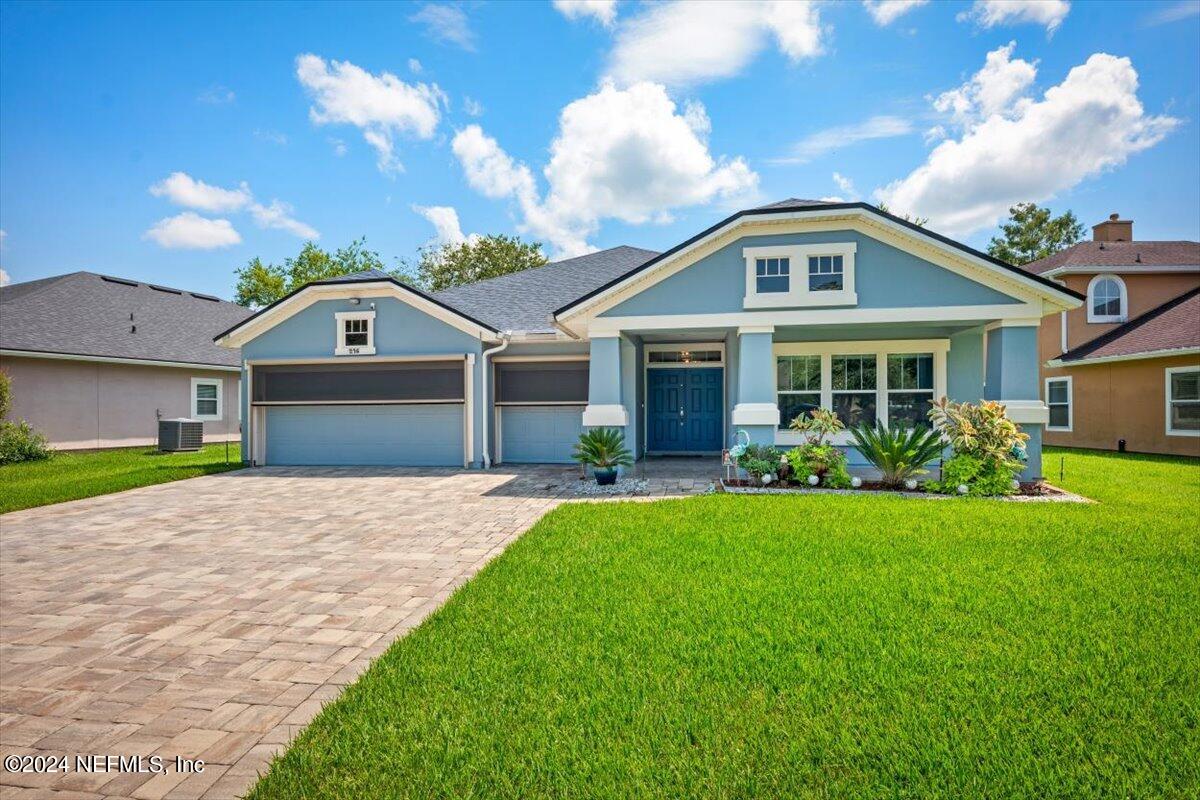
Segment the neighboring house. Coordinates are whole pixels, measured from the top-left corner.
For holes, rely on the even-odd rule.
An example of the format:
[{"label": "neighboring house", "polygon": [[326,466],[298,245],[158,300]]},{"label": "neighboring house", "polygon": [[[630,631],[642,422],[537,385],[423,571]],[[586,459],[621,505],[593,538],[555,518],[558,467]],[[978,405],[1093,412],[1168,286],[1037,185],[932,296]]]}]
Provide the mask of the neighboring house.
[{"label": "neighboring house", "polygon": [[1184,241],[1141,241],[1133,238],[1133,222],[1114,215],[1093,227],[1093,238],[1026,266],[1030,272],[1055,281],[1088,297],[1084,306],[1044,319],[1039,338],[1043,398],[1051,408],[1044,439],[1049,444],[1115,450],[1200,456],[1200,243]]},{"label": "neighboring house", "polygon": [[243,307],[210,296],[85,272],[75,273],[0,287],[0,368],[11,377],[13,397],[12,418],[26,420],[60,450],[147,445],[157,441],[157,419],[187,417],[204,421],[205,441],[238,440],[240,354],[213,344],[213,335],[251,314]]},{"label": "neighboring house", "polygon": [[862,203],[828,203],[793,199],[737,213],[662,254],[624,246],[429,295],[373,271],[310,284],[227,330],[217,341],[242,352],[249,407],[243,453],[258,464],[486,465],[490,462],[566,462],[582,428],[620,427],[635,454],[718,453],[743,429],[755,441],[788,446],[800,440],[786,425],[795,416],[817,406],[834,408],[846,421],[923,422],[930,403],[944,395],[960,400],[998,399],[1031,436],[1027,477],[1040,476],[1041,429],[1048,417],[1038,384],[1037,333],[1043,316],[1079,307],[1082,295]]}]

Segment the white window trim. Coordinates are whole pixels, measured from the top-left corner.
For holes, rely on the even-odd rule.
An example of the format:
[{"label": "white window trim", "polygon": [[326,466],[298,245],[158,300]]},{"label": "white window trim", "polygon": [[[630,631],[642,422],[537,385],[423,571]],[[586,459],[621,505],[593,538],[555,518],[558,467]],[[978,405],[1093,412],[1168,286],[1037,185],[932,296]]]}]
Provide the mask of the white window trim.
[{"label": "white window trim", "polygon": [[[690,368],[719,367],[725,365],[725,342],[687,342],[686,343],[664,344],[646,344],[642,347],[644,352],[643,359],[644,366],[648,368]],[[656,352],[701,351],[719,351],[722,358],[718,361],[676,362],[651,362],[649,353]]]},{"label": "white window trim", "polygon": [[[872,341],[775,343],[773,348],[772,369],[773,396],[778,397],[776,357],[783,356],[819,355],[821,359],[821,408],[832,408],[832,356],[839,355],[872,354],[876,355],[876,394],[877,420],[888,426],[888,410],[887,357],[892,354],[933,353],[933,397],[935,401],[947,395],[947,360],[950,344],[946,338],[925,340],[892,340]],[[795,431],[776,429],[775,440],[776,445],[798,445],[804,442],[804,435]],[[849,432],[843,431],[830,438],[831,443],[838,445],[848,445],[852,442]]]},{"label": "white window trim", "polygon": [[1200,365],[1194,366],[1176,367],[1166,368],[1164,373],[1165,407],[1165,430],[1167,436],[1200,437],[1200,431],[1186,430],[1179,430],[1171,428],[1171,408],[1172,404],[1171,389],[1171,375],[1178,373],[1200,372]]},{"label": "white window trim", "polygon": [[[1087,312],[1087,323],[1122,323],[1128,320],[1128,294],[1126,284],[1120,276],[1110,273],[1095,275],[1089,282],[1086,294]],[[1120,315],[1094,315],[1094,297],[1093,292],[1096,284],[1103,280],[1114,280],[1120,289]]]},{"label": "white window trim", "polygon": [[1049,432],[1073,432],[1073,412],[1074,408],[1073,397],[1073,375],[1061,375],[1044,378],[1044,401],[1048,408],[1052,408],[1049,389],[1051,383],[1061,381],[1067,383],[1067,396],[1068,424],[1064,427],[1051,426],[1048,421],[1044,429]]},{"label": "white window trim", "polygon": [[[335,313],[336,343],[334,352],[335,356],[360,355],[373,355],[377,352],[374,345],[375,323],[376,313],[373,309],[369,311],[341,312]],[[363,346],[346,346],[345,341],[345,330],[344,323],[351,320],[368,320],[367,345]]]},{"label": "white window trim", "polygon": [[[752,247],[743,248],[746,274],[744,309],[763,308],[834,306],[850,306],[858,304],[855,288],[855,258],[857,244],[853,242],[838,243]],[[814,256],[841,256],[843,261],[843,289],[836,291],[809,291],[808,259]],[[789,274],[789,291],[785,293],[757,293],[756,260],[762,258],[786,258],[790,259]]]},{"label": "white window trim", "polygon": [[[192,377],[191,382],[191,393],[190,410],[192,419],[203,421],[223,421],[223,380],[219,378],[200,378]],[[212,385],[216,387],[216,402],[217,410],[215,415],[206,415],[198,413],[197,387],[201,385]]]}]

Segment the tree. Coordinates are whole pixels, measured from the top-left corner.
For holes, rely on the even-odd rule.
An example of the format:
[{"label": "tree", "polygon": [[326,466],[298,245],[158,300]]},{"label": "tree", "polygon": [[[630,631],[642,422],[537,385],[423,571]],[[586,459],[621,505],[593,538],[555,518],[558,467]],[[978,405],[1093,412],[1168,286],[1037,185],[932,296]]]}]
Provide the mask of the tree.
[{"label": "tree", "polygon": [[[912,216],[906,213],[901,218],[919,227],[924,227],[929,221],[929,217]],[[901,216],[891,211],[887,205],[881,201],[878,205],[879,210],[894,216]]]},{"label": "tree", "polygon": [[409,280],[427,291],[435,291],[517,272],[547,264],[547,259],[541,251],[541,243],[523,242],[519,237],[502,235],[488,235],[457,243],[449,243],[421,248],[415,274],[407,275]]},{"label": "tree", "polygon": [[237,285],[235,301],[239,304],[250,307],[262,307],[278,300],[309,282],[327,279],[371,269],[379,270],[398,276],[398,271],[387,270],[378,253],[365,248],[365,236],[331,254],[310,241],[306,242],[297,256],[286,258],[283,265],[265,264],[257,257],[248,262],[246,266],[236,271]]},{"label": "tree", "polygon": [[1083,236],[1084,228],[1070,210],[1057,217],[1052,217],[1050,208],[1041,208],[1030,202],[1009,207],[1010,221],[1000,226],[1004,237],[993,237],[987,249],[988,255],[1012,264],[1021,265],[1047,257],[1078,242]]}]

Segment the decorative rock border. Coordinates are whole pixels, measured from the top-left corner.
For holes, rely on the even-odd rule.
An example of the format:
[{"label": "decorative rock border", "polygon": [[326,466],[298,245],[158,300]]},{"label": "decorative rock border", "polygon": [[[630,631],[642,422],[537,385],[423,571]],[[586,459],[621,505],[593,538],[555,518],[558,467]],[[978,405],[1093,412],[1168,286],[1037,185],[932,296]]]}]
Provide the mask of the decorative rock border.
[{"label": "decorative rock border", "polygon": [[[790,488],[752,487],[729,485],[724,478],[717,483],[717,491],[732,494],[757,495],[791,495],[802,494],[853,495],[878,495],[913,499],[936,500],[949,500],[962,499],[958,496],[926,492],[906,491],[890,491],[870,489],[844,489],[800,487]],[[1048,502],[1057,503],[1094,503],[1094,500],[1066,491],[1049,484],[1044,485],[1054,493],[1043,495],[1004,495],[991,497],[975,498],[1000,501],[1038,503]]]}]

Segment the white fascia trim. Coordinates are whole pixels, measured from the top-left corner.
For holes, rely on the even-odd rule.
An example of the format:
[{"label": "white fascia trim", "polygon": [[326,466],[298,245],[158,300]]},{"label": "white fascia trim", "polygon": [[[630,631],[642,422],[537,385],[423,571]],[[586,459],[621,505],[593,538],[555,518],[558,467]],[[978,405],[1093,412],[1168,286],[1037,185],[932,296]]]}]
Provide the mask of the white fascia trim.
[{"label": "white fascia trim", "polygon": [[732,425],[765,426],[777,427],[779,422],[779,409],[775,403],[737,403],[732,410],[731,421]]},{"label": "white fascia trim", "polygon": [[95,356],[48,352],[5,349],[0,349],[0,356],[8,357],[46,359],[125,365],[166,367],[193,370],[207,370],[227,372],[241,372],[241,366],[216,365],[200,363]]},{"label": "white fascia trim", "polygon": [[775,325],[745,325],[737,327],[737,335],[754,334],[773,334],[775,330]]},{"label": "white fascia trim", "polygon": [[751,311],[686,315],[666,315],[594,318],[590,324],[587,333],[592,337],[617,335],[621,330],[680,330],[688,328],[735,328],[802,325],[884,323],[987,322],[999,319],[1020,319],[1025,325],[1038,316],[1038,311],[1026,303],[996,305],[936,306],[877,309],[830,309]]},{"label": "white fascia trim", "polygon": [[582,424],[586,427],[624,427],[628,425],[628,415],[624,406],[619,404],[597,405],[588,404],[584,409],[582,416]]},{"label": "white fascia trim", "polygon": [[429,354],[385,356],[365,356],[360,358],[348,359],[341,357],[314,357],[286,358],[246,359],[246,366],[322,364],[366,363],[459,361],[466,359],[474,354],[466,353],[447,353],[445,354]]},{"label": "white fascia trim", "polygon": [[231,348],[238,348],[299,312],[321,300],[331,300],[388,296],[398,299],[440,321],[482,340],[495,341],[499,339],[498,333],[474,322],[390,281],[372,281],[352,284],[312,285],[306,287],[278,305],[249,320],[241,326],[215,341],[218,345]]},{"label": "white fascia trim", "polygon": [[1040,327],[1042,319],[1034,317],[1030,318],[1017,318],[1001,320],[989,323],[984,327],[985,333],[999,328],[1014,327]]},{"label": "white fascia trim", "polygon": [[1182,273],[1200,272],[1200,265],[1156,265],[1151,267],[1135,264],[1119,265],[1063,267],[1052,269],[1040,274],[1046,278],[1055,278],[1062,275],[1106,273],[1129,274]]},{"label": "white fascia trim", "polygon": [[864,209],[841,209],[829,210],[814,209],[773,214],[741,216],[696,241],[655,265],[649,271],[630,275],[602,292],[570,308],[555,318],[560,324],[589,312],[598,313],[620,301],[616,300],[630,286],[648,279],[650,275],[663,272],[674,266],[668,275],[687,265],[689,256],[739,227],[791,221],[812,221],[853,220],[883,228],[901,238],[918,242],[924,246],[971,265],[1005,282],[1019,286],[1036,298],[1048,300],[1057,307],[1051,310],[1076,308],[1083,302],[1068,294],[1066,290],[1058,291],[1046,286],[1031,276],[1004,269],[986,260],[949,246],[927,235],[900,225]]},{"label": "white fascia trim", "polygon": [[1019,424],[1034,424],[1047,425],[1049,420],[1049,407],[1041,400],[1010,400],[1002,399],[997,401],[1006,407],[1007,418]]},{"label": "white fascia trim", "polygon": [[1049,368],[1069,368],[1077,366],[1084,366],[1168,357],[1196,355],[1200,354],[1200,347],[1184,347],[1186,348],[1163,349],[1132,354],[1080,359],[1076,360],[1064,361],[1059,358],[1049,360],[1044,365]]}]

